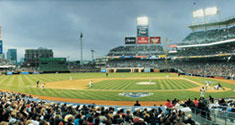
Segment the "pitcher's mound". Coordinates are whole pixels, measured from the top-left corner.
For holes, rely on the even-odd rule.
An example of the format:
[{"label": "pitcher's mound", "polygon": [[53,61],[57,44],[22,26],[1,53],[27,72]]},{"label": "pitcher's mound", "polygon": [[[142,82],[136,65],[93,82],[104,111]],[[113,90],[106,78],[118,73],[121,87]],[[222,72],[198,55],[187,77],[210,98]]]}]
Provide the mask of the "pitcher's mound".
[{"label": "pitcher's mound", "polygon": [[154,82],[139,82],[135,84],[142,85],[152,85],[157,83]]}]

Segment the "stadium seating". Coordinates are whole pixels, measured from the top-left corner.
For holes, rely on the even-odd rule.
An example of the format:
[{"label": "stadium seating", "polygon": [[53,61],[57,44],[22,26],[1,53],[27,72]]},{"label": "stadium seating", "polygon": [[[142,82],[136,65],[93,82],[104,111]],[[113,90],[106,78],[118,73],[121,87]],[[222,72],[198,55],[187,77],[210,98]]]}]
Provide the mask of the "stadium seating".
[{"label": "stadium seating", "polygon": [[[56,102],[32,98],[32,96],[28,96],[24,94],[8,92],[0,92],[0,124],[16,124],[21,125],[25,124],[30,125],[53,125],[64,124],[68,125],[89,124],[132,124],[136,125],[159,124],[185,124],[189,123],[193,125],[198,122],[195,122],[189,113],[188,117],[184,111],[192,111],[192,113],[197,115],[196,120],[199,117],[203,117],[207,119],[207,123],[212,123],[217,121],[212,120],[216,115],[218,121],[220,115],[216,114],[210,115],[209,113],[210,107],[215,107],[222,108],[226,113],[228,108],[228,112],[231,117],[227,117],[223,118],[224,120],[229,119],[232,123],[234,119],[232,115],[234,115],[235,109],[231,106],[235,105],[234,101],[229,101],[227,102],[223,99],[214,102],[214,98],[210,97],[210,102],[201,97],[197,102],[189,99],[181,102],[175,98],[172,102],[169,99],[166,103],[167,110],[162,107],[158,107],[154,106],[149,108],[144,108],[132,106],[136,109],[135,110],[131,110],[128,108],[108,106],[100,106],[84,104],[77,104],[61,102]],[[225,107],[229,105],[231,107]],[[191,110],[189,109],[187,107],[191,108]]]},{"label": "stadium seating", "polygon": [[210,61],[212,62],[194,61],[187,61],[183,60],[185,61],[181,61],[175,62],[177,61],[171,62],[169,62],[169,66],[170,68],[174,68],[183,71],[185,73],[202,76],[215,76],[222,77],[227,78],[225,77],[230,77],[230,79],[235,78],[235,66],[234,68],[235,63],[233,62],[216,62]]},{"label": "stadium seating", "polygon": [[179,43],[179,45],[185,45],[198,44],[209,43],[219,41],[235,38],[235,26],[229,28],[215,29],[203,31],[199,31],[190,33],[183,41],[182,43]]},{"label": "stadium seating", "polygon": [[156,45],[152,45],[150,46],[146,45],[140,46],[141,45],[136,46],[138,45],[134,45],[132,46],[119,46],[110,50],[110,52],[106,55],[109,56],[150,56],[154,55],[155,57],[155,55],[164,54],[163,48],[160,46]]},{"label": "stadium seating", "polygon": [[184,48],[180,50],[178,50],[177,56],[202,56],[209,55],[224,54],[234,54],[235,52],[235,47],[233,46],[223,46],[219,45],[221,46],[215,46],[211,47],[213,46],[209,47],[208,46],[204,47],[198,47],[192,48],[194,47],[190,48]]},{"label": "stadium seating", "polygon": [[128,67],[149,67],[154,68],[161,69],[161,68],[164,63],[164,62],[160,60],[159,61],[153,60],[151,60],[147,59],[149,60],[140,59],[126,60],[123,59],[119,60],[111,60],[107,62],[106,66],[107,68],[120,67],[118,68],[123,67],[123,68]]}]

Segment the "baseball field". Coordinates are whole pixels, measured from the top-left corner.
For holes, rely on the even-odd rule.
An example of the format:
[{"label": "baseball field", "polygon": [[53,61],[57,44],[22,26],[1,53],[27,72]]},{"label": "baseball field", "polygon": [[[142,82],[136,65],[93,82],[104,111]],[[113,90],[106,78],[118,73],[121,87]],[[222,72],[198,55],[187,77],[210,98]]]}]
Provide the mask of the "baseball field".
[{"label": "baseball field", "polygon": [[[235,81],[197,77],[183,76],[178,77],[177,74],[169,73],[109,73],[108,77],[105,76],[105,73],[71,73],[69,74],[43,74],[21,75],[4,75],[0,76],[0,89],[4,91],[11,91],[34,95],[40,98],[49,100],[62,101],[81,103],[93,103],[107,105],[133,105],[136,100],[138,100],[144,105],[163,104],[168,99],[172,99],[176,98],[181,100],[185,100],[188,98],[194,99],[195,97],[200,98],[200,88],[206,85],[206,81],[210,81],[210,85],[205,94],[205,99],[210,95],[215,98],[228,97],[235,97]],[[226,89],[224,90],[220,89],[218,90],[214,90],[214,86],[219,83]],[[45,90],[40,89],[43,83],[45,83]],[[91,79],[93,83],[92,87],[88,86]],[[36,87],[36,82],[40,80],[39,87]]]}]

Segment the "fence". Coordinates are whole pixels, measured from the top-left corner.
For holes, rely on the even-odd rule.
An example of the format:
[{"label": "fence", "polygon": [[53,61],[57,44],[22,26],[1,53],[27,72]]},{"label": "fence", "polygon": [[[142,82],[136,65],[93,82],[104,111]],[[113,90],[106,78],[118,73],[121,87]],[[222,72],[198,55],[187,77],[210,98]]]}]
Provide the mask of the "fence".
[{"label": "fence", "polygon": [[208,110],[202,110],[195,108],[191,108],[192,110],[192,116],[194,120],[201,124],[212,125],[222,125],[220,124],[227,125],[231,125],[235,124],[235,113],[231,112],[227,112],[227,110],[214,109]]}]

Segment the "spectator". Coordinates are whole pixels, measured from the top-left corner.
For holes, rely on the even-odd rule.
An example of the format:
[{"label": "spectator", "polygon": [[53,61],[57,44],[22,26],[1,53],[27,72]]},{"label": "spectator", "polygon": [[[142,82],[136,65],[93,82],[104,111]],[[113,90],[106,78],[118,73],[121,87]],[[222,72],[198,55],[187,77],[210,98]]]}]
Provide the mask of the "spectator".
[{"label": "spectator", "polygon": [[168,98],[167,101],[165,105],[167,108],[172,108],[173,106]]},{"label": "spectator", "polygon": [[136,106],[140,106],[142,105],[138,102],[140,101],[135,101],[137,102],[133,105]]},{"label": "spectator", "polygon": [[190,113],[185,121],[184,119],[184,123],[186,124],[195,125],[195,121],[192,120],[192,117]]}]

